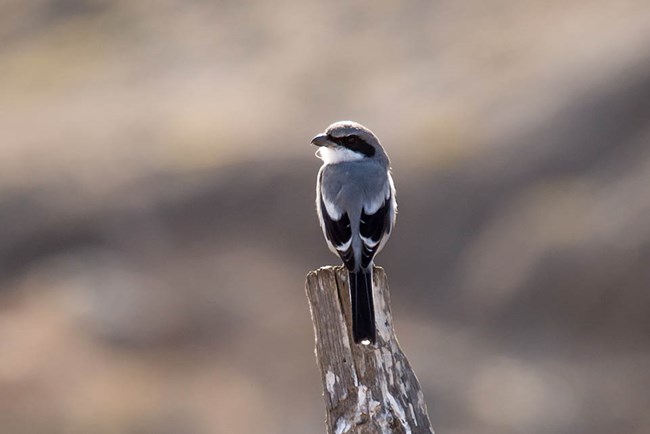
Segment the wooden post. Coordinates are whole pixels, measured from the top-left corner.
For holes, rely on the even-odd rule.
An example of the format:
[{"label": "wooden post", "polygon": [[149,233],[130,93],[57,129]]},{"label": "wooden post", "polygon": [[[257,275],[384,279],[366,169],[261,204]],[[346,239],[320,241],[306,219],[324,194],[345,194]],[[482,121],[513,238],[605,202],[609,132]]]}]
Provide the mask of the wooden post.
[{"label": "wooden post", "polygon": [[382,268],[375,266],[373,276],[373,288],[377,333],[377,341],[375,345],[364,346],[353,342],[351,328],[351,311],[347,269],[340,267],[322,267],[308,274],[306,286],[316,338],[316,356],[321,372],[327,415],[327,429],[329,434],[396,434],[433,434],[424,399],[417,379],[399,345],[394,332],[386,274]]}]

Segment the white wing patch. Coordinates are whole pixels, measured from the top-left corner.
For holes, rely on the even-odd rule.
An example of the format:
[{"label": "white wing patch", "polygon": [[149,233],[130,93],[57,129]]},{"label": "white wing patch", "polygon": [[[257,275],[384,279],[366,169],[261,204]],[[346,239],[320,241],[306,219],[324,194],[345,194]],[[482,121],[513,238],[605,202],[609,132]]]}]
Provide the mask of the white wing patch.
[{"label": "white wing patch", "polygon": [[363,208],[366,214],[371,215],[376,213],[384,203],[388,199],[391,197],[391,187],[390,182],[384,185],[383,194],[381,194],[372,199],[369,203],[364,204]]},{"label": "white wing patch", "polygon": [[372,248],[379,244],[380,240],[374,241],[370,238],[365,238],[367,237],[360,236],[360,237],[364,244],[370,248]]},{"label": "white wing patch", "polygon": [[341,210],[336,207],[332,202],[327,199],[325,195],[322,195],[322,200],[325,206],[325,209],[327,213],[332,220],[337,221],[341,218],[342,214]]},{"label": "white wing patch", "polygon": [[336,250],[341,251],[343,252],[348,250],[351,244],[352,240],[352,238],[350,238],[347,242],[338,246],[335,246]]}]

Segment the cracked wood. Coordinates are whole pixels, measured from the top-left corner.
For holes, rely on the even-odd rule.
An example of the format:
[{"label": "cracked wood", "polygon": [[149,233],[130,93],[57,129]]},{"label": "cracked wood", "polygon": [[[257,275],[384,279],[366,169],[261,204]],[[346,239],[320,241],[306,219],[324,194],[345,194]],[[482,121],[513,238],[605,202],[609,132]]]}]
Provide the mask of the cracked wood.
[{"label": "cracked wood", "polygon": [[307,274],[306,290],[310,305],[316,340],[316,355],[322,378],[327,417],[327,433],[332,434],[433,434],[420,385],[406,357],[399,346],[394,332],[386,274],[382,268],[374,267],[373,286],[377,332],[377,341],[375,345],[366,346],[354,344],[351,332],[351,309],[349,297],[348,274],[344,267],[324,267]]}]

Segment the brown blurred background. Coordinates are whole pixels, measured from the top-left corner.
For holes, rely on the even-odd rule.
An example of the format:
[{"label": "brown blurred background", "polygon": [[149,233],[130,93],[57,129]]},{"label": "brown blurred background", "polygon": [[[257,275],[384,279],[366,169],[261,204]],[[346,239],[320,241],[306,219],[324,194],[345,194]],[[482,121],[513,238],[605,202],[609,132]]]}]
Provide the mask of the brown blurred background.
[{"label": "brown blurred background", "polygon": [[325,428],[319,375],[313,353],[313,332],[303,285],[308,270],[339,262],[327,251],[314,214],[314,183],[319,164],[308,141],[333,121],[353,118],[377,132],[391,156],[400,207],[398,227],[378,263],[389,272],[397,334],[422,383],[434,427],[439,434],[488,433],[647,434],[650,428],[650,9],[647,0],[609,0],[424,2],[200,1],[4,0],[0,7],[0,433],[108,434],[321,433]]}]

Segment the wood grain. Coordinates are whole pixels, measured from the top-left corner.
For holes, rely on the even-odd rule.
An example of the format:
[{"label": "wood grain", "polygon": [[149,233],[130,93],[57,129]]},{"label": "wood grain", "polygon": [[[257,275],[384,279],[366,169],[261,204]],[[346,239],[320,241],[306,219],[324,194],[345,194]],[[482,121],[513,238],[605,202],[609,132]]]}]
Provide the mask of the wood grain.
[{"label": "wood grain", "polygon": [[390,299],[386,274],[382,268],[375,266],[373,274],[373,288],[377,333],[377,342],[373,345],[364,346],[353,342],[351,328],[351,313],[347,270],[343,267],[324,267],[307,274],[306,290],[310,305],[316,340],[316,355],[322,378],[327,417],[327,430],[329,434],[342,434],[346,433],[365,434],[376,433],[433,434],[424,399],[419,383],[406,357],[400,348],[395,335],[390,307]]}]

